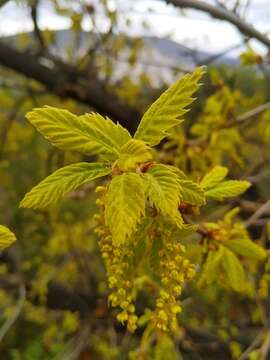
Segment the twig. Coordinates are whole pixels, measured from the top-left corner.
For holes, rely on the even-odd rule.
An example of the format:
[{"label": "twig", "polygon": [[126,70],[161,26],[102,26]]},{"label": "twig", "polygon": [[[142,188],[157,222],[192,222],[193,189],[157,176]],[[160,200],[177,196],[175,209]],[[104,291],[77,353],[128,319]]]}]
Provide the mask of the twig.
[{"label": "twig", "polygon": [[255,38],[263,44],[268,48],[270,48],[270,39],[262,33],[253,27],[253,25],[248,23],[244,20],[232,12],[224,8],[219,6],[215,6],[205,2],[206,1],[192,0],[166,0],[167,3],[172,4],[180,8],[190,8],[202,11],[211,15],[211,16],[220,20],[226,21],[230,23],[236,27],[241,33],[251,38]]},{"label": "twig", "polygon": [[66,349],[55,357],[53,360],[63,360],[61,359],[70,360],[75,360],[77,359],[87,343],[87,341],[89,337],[90,329],[89,325],[87,325],[80,331],[79,335],[69,341],[66,346]]},{"label": "twig", "polygon": [[7,139],[9,131],[13,123],[16,118],[16,116],[19,111],[21,106],[24,102],[24,97],[23,97],[17,100],[17,102],[16,107],[11,110],[7,117],[6,121],[0,134],[0,161],[2,158],[3,154]]},{"label": "twig", "polygon": [[260,349],[261,356],[261,360],[267,360],[268,358],[269,351],[270,347],[270,333],[269,331]]},{"label": "twig", "polygon": [[270,200],[269,200],[263,204],[249,219],[245,222],[245,226],[248,227],[252,225],[264,214],[270,210]]},{"label": "twig", "polygon": [[270,102],[268,102],[266,103],[261,105],[237,117],[237,122],[243,122],[264,112],[269,109],[270,109]]},{"label": "twig", "polygon": [[229,53],[230,52],[234,50],[238,49],[244,45],[241,42],[240,44],[236,44],[216,54],[208,56],[207,58],[203,59],[196,64],[199,65],[209,65],[214,62],[218,60],[219,58],[223,57]]},{"label": "twig", "polygon": [[25,286],[21,284],[19,287],[19,297],[15,310],[10,318],[7,319],[3,325],[0,330],[0,342],[2,341],[4,337],[11,327],[15,322],[19,316],[23,307],[26,297],[26,291]]},{"label": "twig", "polygon": [[264,331],[265,330],[263,330],[259,332],[252,342],[248,347],[241,355],[238,359],[239,360],[243,360],[247,359],[248,355],[260,344],[262,335],[263,335]]},{"label": "twig", "polygon": [[[220,127],[220,129],[223,128],[230,128],[237,125],[237,124],[245,122],[258,115],[259,115],[269,109],[270,109],[270,102],[266,103],[258,106],[249,111],[242,114],[233,119]],[[210,134],[209,136],[203,136],[193,140],[189,140],[187,144],[191,147],[196,146],[200,146],[208,143]]]},{"label": "twig", "polygon": [[39,43],[41,51],[44,52],[46,49],[45,43],[43,38],[42,33],[38,25],[38,10],[39,0],[34,0],[32,5],[31,6],[31,17],[33,22],[34,28],[34,33]]},{"label": "twig", "polygon": [[265,171],[253,176],[250,176],[246,177],[246,180],[254,184],[259,183],[261,181],[270,177],[270,170],[267,170]]}]

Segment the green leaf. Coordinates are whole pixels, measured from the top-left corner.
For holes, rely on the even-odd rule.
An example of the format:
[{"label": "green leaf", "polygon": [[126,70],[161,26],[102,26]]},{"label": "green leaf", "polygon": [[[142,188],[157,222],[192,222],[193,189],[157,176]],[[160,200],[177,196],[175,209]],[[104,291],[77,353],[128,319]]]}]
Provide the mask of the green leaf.
[{"label": "green leaf", "polygon": [[171,165],[166,165],[166,167],[172,171],[176,176],[177,174],[177,176],[179,180],[188,179],[186,175],[183,171],[176,167]]},{"label": "green leaf", "polygon": [[162,139],[168,135],[168,130],[181,123],[181,119],[187,111],[187,106],[191,104],[194,99],[192,96],[197,90],[199,86],[199,81],[204,73],[204,68],[200,67],[195,70],[192,74],[187,74],[166,90],[148,109],[143,116],[134,137],[137,139],[143,140],[151,146],[159,144]]},{"label": "green leaf", "polygon": [[185,224],[185,227],[181,229],[174,230],[174,234],[180,239],[184,239],[191,236],[192,235],[197,231],[198,227],[198,225],[190,224]]},{"label": "green leaf", "polygon": [[243,267],[241,263],[235,254],[231,250],[224,246],[220,245],[216,251],[212,250],[208,252],[207,259],[203,267],[202,275],[198,283],[198,286],[204,285],[208,285],[212,283],[217,281],[223,286],[228,287],[238,292],[245,292],[249,289],[249,285],[247,282],[246,275]]},{"label": "green leaf", "polygon": [[111,168],[105,164],[99,163],[90,163],[82,162],[62,167],[46,178],[25,195],[19,206],[21,207],[39,209],[45,208],[49,205],[57,203],[68,193],[76,189],[80,186],[97,178],[107,175],[111,173]]},{"label": "green leaf", "polygon": [[238,292],[242,292],[245,291],[246,287],[246,278],[244,270],[242,265],[235,254],[231,251],[228,249],[224,247],[223,255],[222,260],[222,267],[225,275],[227,279],[227,284],[234,290]]},{"label": "green leaf", "polygon": [[209,251],[207,255],[207,258],[203,266],[202,273],[201,277],[199,281],[198,286],[201,286],[205,284],[208,285],[210,284],[216,280],[220,273],[220,267],[224,251],[224,247],[220,247],[215,251]]},{"label": "green leaf", "polygon": [[238,196],[244,192],[249,188],[251,184],[250,183],[246,181],[228,180],[229,181],[224,181],[220,183],[219,183],[214,187],[206,191],[205,194],[207,197],[219,200],[223,200],[225,198]]},{"label": "green leaf", "polygon": [[237,215],[239,213],[240,209],[239,207],[236,207],[227,212],[224,216],[224,224],[226,224],[226,226],[231,226],[234,219]]},{"label": "green leaf", "polygon": [[145,195],[143,183],[141,176],[136,173],[124,173],[114,177],[111,182],[105,199],[105,221],[112,234],[113,242],[116,244],[122,244],[134,232],[138,223],[145,212]]},{"label": "green leaf", "polygon": [[264,260],[267,254],[266,253],[265,249],[258,245],[252,241],[246,238],[242,238],[244,239],[232,239],[227,241],[224,245],[232,251],[242,256],[256,260],[260,261]]},{"label": "green leaf", "polygon": [[184,172],[179,169],[175,167],[170,165],[166,165],[166,167],[174,173],[177,177],[178,184],[180,185],[180,198],[181,202],[199,206],[205,204],[205,196],[204,191],[200,185],[188,179]]},{"label": "green leaf", "polygon": [[182,357],[180,353],[176,348],[172,338],[166,334],[162,334],[162,336],[159,336],[159,340],[158,340],[156,345],[154,348],[154,354],[152,358],[154,360],[182,360]]},{"label": "green leaf", "polygon": [[215,166],[210,172],[204,176],[200,184],[204,189],[209,189],[216,186],[219,183],[226,177],[228,173],[228,169],[225,167],[219,166]]},{"label": "green leaf", "polygon": [[150,147],[144,142],[140,140],[132,139],[131,139],[121,148],[120,153],[119,159],[117,162],[117,164],[122,171],[127,171],[134,170],[138,164],[141,164],[146,162],[152,160],[152,153]]},{"label": "green leaf", "polygon": [[154,205],[163,215],[168,217],[180,228],[184,228],[184,223],[180,213],[178,207],[180,200],[180,189],[177,175],[173,172],[165,165],[156,165],[150,168],[150,169],[144,176],[146,187],[146,191],[148,196],[150,200]]},{"label": "green leaf", "polygon": [[182,202],[194,205],[200,206],[205,204],[205,197],[203,189],[197,184],[190,180],[185,180],[179,179],[180,189],[180,196],[181,202]]},{"label": "green leaf", "polygon": [[63,150],[75,150],[84,154],[89,155],[95,154],[102,155],[104,159],[111,161],[117,159],[121,148],[131,137],[127,130],[123,128],[120,124],[115,124],[109,119],[104,117],[99,114],[95,113],[86,114],[82,116],[77,116],[66,110],[47,106],[42,108],[37,108],[27,114],[26,117],[37,130],[49,141],[55,146]]},{"label": "green leaf", "polygon": [[12,244],[12,243],[16,241],[16,238],[14,234],[6,227],[2,225],[0,225],[0,250],[2,250],[6,248]]}]

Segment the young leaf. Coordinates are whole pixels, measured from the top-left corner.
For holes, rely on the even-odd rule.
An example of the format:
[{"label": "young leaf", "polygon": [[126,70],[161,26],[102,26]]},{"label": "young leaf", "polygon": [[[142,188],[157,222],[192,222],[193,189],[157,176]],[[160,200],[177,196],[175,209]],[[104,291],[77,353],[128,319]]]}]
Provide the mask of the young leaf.
[{"label": "young leaf", "polygon": [[199,81],[204,73],[204,69],[201,67],[195,70],[192,74],[187,74],[166,90],[148,109],[143,116],[134,137],[137,139],[143,140],[151,146],[157,145],[163,138],[167,136],[167,131],[181,122],[180,120],[187,111],[187,106],[191,104],[194,99],[192,96],[197,90],[199,86]]},{"label": "young leaf", "polygon": [[115,124],[109,119],[104,117],[99,114],[95,113],[86,114],[78,117],[67,110],[46,106],[42,108],[37,108],[27,114],[26,117],[37,130],[48,140],[55,146],[63,150],[75,150],[84,154],[89,155],[93,154],[102,155],[104,159],[111,161],[117,159],[121,148],[131,137],[127,130],[123,128],[120,124]]},{"label": "young leaf", "polygon": [[179,351],[177,350],[174,342],[170,336],[163,334],[159,338],[155,347],[154,348],[154,356],[151,358],[154,360],[182,360],[182,356],[179,355]]},{"label": "young leaf", "polygon": [[144,213],[145,211],[145,195],[143,183],[141,176],[135,173],[124,173],[114,177],[111,182],[105,199],[105,220],[107,225],[110,229],[115,244],[121,244],[132,234]]},{"label": "young leaf", "polygon": [[183,179],[179,179],[180,189],[180,194],[181,202],[199,206],[205,204],[205,197],[203,189],[197,184],[190,180]]},{"label": "young leaf", "polygon": [[225,246],[235,253],[243,256],[249,258],[260,261],[264,260],[267,254],[266,253],[265,249],[250,240],[246,238],[242,238],[244,239],[232,239],[228,241],[224,244]]},{"label": "young leaf", "polygon": [[231,287],[233,289],[238,292],[243,292],[245,288],[246,282],[246,278],[244,270],[242,265],[235,254],[231,251],[228,249],[224,247],[223,255],[222,260],[222,267],[228,281],[227,282]]},{"label": "young leaf", "polygon": [[180,190],[177,175],[173,172],[166,166],[162,165],[154,165],[144,176],[146,184],[146,190],[150,200],[155,206],[163,215],[168,217],[172,219],[175,224],[180,228],[183,228],[184,224],[180,212],[178,211],[178,207],[180,200]]},{"label": "young leaf", "polygon": [[209,251],[207,255],[207,258],[203,266],[202,273],[201,277],[199,281],[198,286],[201,286],[205,284],[207,285],[210,284],[216,280],[219,275],[220,271],[220,267],[223,256],[224,251],[224,247],[220,247],[215,251]]},{"label": "young leaf", "polygon": [[233,208],[224,215],[224,224],[231,226],[234,219],[237,215],[239,213],[240,209],[239,207],[234,207],[236,208]]},{"label": "young leaf", "polygon": [[120,153],[119,159],[117,160],[117,164],[122,171],[127,171],[135,169],[138,164],[143,163],[144,163],[151,160],[152,159],[152,155],[150,147],[144,142],[140,140],[132,139],[131,139],[121,148]]},{"label": "young leaf", "polygon": [[175,167],[170,165],[166,165],[166,167],[172,171],[177,177],[178,182],[180,187],[180,196],[181,202],[189,203],[190,204],[199,206],[205,204],[205,199],[204,190],[197,184],[191,180],[188,179],[184,172],[183,172],[179,169]]},{"label": "young leaf", "polygon": [[0,250],[2,250],[6,248],[12,244],[12,243],[16,241],[16,238],[14,234],[6,227],[2,225],[0,225]]},{"label": "young leaf", "polygon": [[216,166],[207,174],[205,175],[200,183],[201,187],[205,189],[209,189],[216,186],[219,183],[226,177],[228,173],[228,169],[225,167],[220,166]]},{"label": "young leaf", "polygon": [[49,205],[59,202],[66,194],[84,184],[97,178],[107,175],[111,173],[111,168],[105,164],[99,163],[90,163],[82,162],[80,163],[72,164],[59,169],[42,181],[29,192],[25,196],[21,202],[20,207],[39,209],[45,208]]},{"label": "young leaf", "polygon": [[247,190],[250,186],[251,185],[250,183],[246,181],[228,180],[229,181],[224,181],[219,183],[214,187],[206,191],[205,194],[207,197],[212,198],[218,200],[222,200],[225,198],[237,196],[241,194]]},{"label": "young leaf", "polygon": [[176,167],[171,165],[166,165],[166,167],[172,171],[176,176],[177,174],[178,179],[181,180],[185,179],[188,180],[187,176],[183,171]]}]

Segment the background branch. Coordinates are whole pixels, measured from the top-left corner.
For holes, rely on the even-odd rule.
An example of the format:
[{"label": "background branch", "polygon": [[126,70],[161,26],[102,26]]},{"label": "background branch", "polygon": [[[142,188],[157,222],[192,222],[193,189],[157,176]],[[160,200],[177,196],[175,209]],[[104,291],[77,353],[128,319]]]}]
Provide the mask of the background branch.
[{"label": "background branch", "polygon": [[19,287],[18,291],[19,293],[18,299],[15,310],[14,311],[11,317],[10,317],[5,321],[3,325],[0,329],[0,342],[2,341],[4,337],[11,327],[15,322],[19,316],[23,307],[24,302],[26,297],[26,292],[25,288],[23,284],[22,283]]},{"label": "background branch", "polygon": [[137,127],[139,116],[139,112],[135,109],[130,107],[123,103],[114,95],[106,90],[104,84],[96,77],[87,78],[87,74],[82,73],[75,68],[65,63],[59,61],[55,62],[51,59],[31,54],[25,51],[18,51],[0,40],[0,64],[25,76],[33,79],[39,82],[43,85],[50,91],[60,97],[71,98],[87,105],[93,108],[100,113],[110,116],[113,120],[117,121],[127,128],[133,133]]},{"label": "background branch", "polygon": [[270,39],[262,33],[252,26],[254,25],[248,23],[243,19],[236,15],[234,12],[230,11],[223,7],[219,6],[214,6],[203,1],[197,0],[165,0],[168,4],[172,4],[180,8],[188,8],[198,10],[207,13],[213,17],[220,20],[229,22],[236,27],[241,33],[250,38],[256,39],[270,49]]},{"label": "background branch", "polygon": [[2,7],[10,1],[8,0],[0,0],[0,9]]},{"label": "background branch", "polygon": [[46,48],[42,34],[38,25],[38,10],[39,0],[34,0],[32,5],[31,6],[31,17],[33,22],[34,28],[34,33],[37,39],[40,46],[41,51],[43,52],[47,49]]}]

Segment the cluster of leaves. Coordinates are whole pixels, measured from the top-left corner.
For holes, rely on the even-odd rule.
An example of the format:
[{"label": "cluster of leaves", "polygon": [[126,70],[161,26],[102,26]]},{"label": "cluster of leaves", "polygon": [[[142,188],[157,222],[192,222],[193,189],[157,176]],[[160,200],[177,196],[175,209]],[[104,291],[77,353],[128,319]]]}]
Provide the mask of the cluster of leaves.
[{"label": "cluster of leaves", "polygon": [[251,47],[248,47],[246,51],[242,52],[240,56],[241,63],[244,65],[248,65],[250,66],[255,64],[259,64],[262,63],[263,59],[261,55],[253,50]]},{"label": "cluster of leaves", "polygon": [[[202,96],[195,104],[195,113],[188,114],[189,120],[168,130],[168,138],[156,148],[147,146],[149,155],[133,168],[129,150],[107,160],[102,153],[98,156],[109,171],[102,183],[108,192],[111,180],[126,173],[139,174],[145,186],[145,215],[141,215],[134,229],[119,246],[132,249],[130,271],[127,275],[132,281],[138,324],[144,330],[146,324],[153,324],[153,316],[159,315],[154,310],[165,286],[162,282],[171,271],[160,267],[165,255],[171,255],[164,244],[181,243],[187,250],[180,255],[197,266],[193,282],[181,283],[183,304],[181,313],[176,315],[180,324],[173,337],[151,330],[149,326],[140,338],[141,330],[132,335],[126,334],[123,342],[121,327],[115,326],[114,319],[107,307],[108,293],[94,229],[95,195],[92,190],[101,180],[88,184],[87,174],[72,165],[78,172],[72,179],[67,172],[67,183],[78,182],[82,184],[78,190],[66,190],[59,184],[62,194],[47,189],[34,206],[42,211],[17,210],[18,203],[25,191],[42,178],[62,166],[72,163],[93,160],[87,156],[97,152],[91,148],[81,156],[77,153],[67,151],[63,152],[51,147],[23,119],[25,113],[35,106],[40,107],[45,104],[68,109],[74,113],[84,113],[85,109],[69,101],[64,102],[42,92],[37,84],[30,83],[40,96],[27,97],[12,120],[11,128],[2,153],[0,186],[1,194],[0,208],[2,222],[14,229],[19,240],[10,251],[20,254],[21,264],[20,271],[27,284],[27,297],[18,320],[2,341],[0,351],[6,359],[37,358],[51,359],[65,354],[75,346],[73,335],[82,336],[86,326],[91,327],[91,335],[86,342],[91,355],[107,359],[126,357],[128,353],[135,358],[164,359],[181,357],[180,352],[188,359],[193,348],[204,359],[218,358],[221,352],[210,354],[205,345],[200,349],[200,332],[205,336],[211,332],[217,335],[216,343],[228,344],[235,359],[248,344],[248,334],[255,332],[262,323],[260,311],[256,305],[256,299],[258,295],[264,299],[268,296],[269,278],[269,255],[263,269],[258,266],[265,257],[257,254],[256,246],[253,257],[245,251],[244,239],[261,245],[265,235],[244,231],[245,225],[241,219],[247,215],[240,200],[226,200],[228,193],[225,177],[227,171],[214,166],[224,164],[230,169],[230,177],[238,178],[263,173],[269,161],[268,150],[269,137],[266,130],[269,124],[269,112],[244,125],[231,123],[232,118],[261,103],[265,98],[256,83],[256,94],[244,95],[230,79],[225,84],[220,75],[212,72],[212,94],[197,112]],[[163,168],[171,170],[173,164],[177,169],[177,178],[182,181],[179,213],[183,219],[183,227],[179,228],[171,215],[158,209],[150,200],[148,180],[158,163]],[[3,257],[0,268],[4,286],[0,292],[1,324],[10,319],[17,310],[16,275]],[[22,82],[10,92],[1,89],[1,113],[0,126],[1,136],[23,94]],[[225,271],[228,267],[221,261],[214,270],[221,276],[204,276],[209,254],[214,258],[220,245],[231,251],[228,261],[237,271],[237,278]],[[236,203],[241,205],[241,211],[230,225],[218,220]],[[62,295],[60,305],[54,303],[51,290],[52,281],[67,288],[69,292]],[[75,294],[74,305],[81,298],[82,306],[81,319],[78,313],[65,310],[71,293]],[[131,81],[126,81],[124,95],[136,103],[134,89]],[[266,199],[269,194],[263,180],[251,188],[260,189],[260,200]],[[229,240],[241,239],[240,250],[229,248]],[[206,124],[203,132],[192,130],[199,123]],[[214,167],[213,182],[207,185],[207,177]],[[240,277],[248,285],[244,287],[236,285]],[[243,325],[248,318],[252,328],[247,331]],[[49,207],[61,199],[66,194],[59,207]],[[237,184],[235,190],[230,189],[230,196],[237,196]],[[260,284],[259,294],[255,292],[259,280]],[[211,235],[222,233],[218,240]],[[88,311],[85,302],[95,311]],[[57,114],[53,123],[52,128],[58,121]],[[86,163],[87,169],[91,169],[92,163]],[[99,299],[94,306],[92,297]],[[10,281],[7,290],[4,284]],[[211,231],[213,227],[218,227],[217,231]],[[26,336],[21,339],[22,330]],[[111,288],[111,295],[116,290]],[[196,230],[194,223],[199,225]]]},{"label": "cluster of leaves", "polygon": [[[200,79],[204,72],[203,68],[199,68],[190,75],[186,75],[170,87],[146,111],[133,137],[119,124],[115,124],[109,119],[95,113],[76,116],[66,110],[49,107],[35,109],[27,114],[27,118],[36,129],[55,146],[63,150],[75,150],[86,155],[97,155],[103,162],[91,163],[84,162],[69,165],[56,171],[27,193],[21,203],[22,207],[42,209],[56,203],[68,193],[89,182],[98,178],[110,175],[111,179],[105,190],[107,194],[103,197],[104,211],[104,225],[108,230],[99,230],[107,242],[102,248],[104,258],[112,257],[107,266],[107,272],[111,272],[110,267],[117,265],[120,272],[123,255],[131,245],[136,247],[137,237],[143,231],[139,224],[144,220],[151,222],[155,221],[155,228],[144,232],[146,247],[151,244],[152,257],[156,261],[163,256],[162,249],[173,247],[169,239],[176,230],[196,231],[196,226],[185,221],[181,213],[181,208],[189,206],[198,208],[206,204],[206,199],[221,200],[241,194],[251,185],[247,181],[224,180],[228,172],[226,168],[216,167],[202,178],[200,183],[194,182],[177,167],[156,163],[153,158],[151,147],[158,145],[172,128],[180,124],[188,106],[193,100],[192,96],[198,88]],[[160,268],[167,267],[175,270],[174,280],[167,277],[163,271],[161,276],[167,290],[160,291],[161,299],[157,301],[158,311],[155,323],[159,329],[168,330],[167,322],[175,321],[171,316],[179,313],[175,297],[181,293],[181,287],[184,280],[191,277],[190,266],[180,258],[181,250],[179,254],[179,263],[175,264],[166,257],[160,264]],[[126,291],[123,287],[123,280],[114,279],[109,275],[109,279],[115,292],[112,303],[121,307],[123,311],[118,317],[122,322],[135,319],[133,315],[129,319],[126,309],[131,300],[125,300]],[[241,267],[236,261],[233,253],[227,251],[226,265],[233,264],[230,274],[234,277],[231,285],[234,290],[243,279],[242,271],[235,272],[235,268]],[[178,274],[177,267],[183,262],[187,268],[182,270],[182,275]],[[205,267],[212,266],[210,251]],[[168,233],[168,225],[160,229],[161,222],[172,225]],[[129,253],[131,258],[127,261],[127,268],[132,260],[133,252]],[[171,302],[170,307],[165,309],[164,301]],[[208,279],[209,272],[204,270],[204,276]],[[155,251],[160,238],[159,251]],[[121,281],[121,287],[114,286]],[[134,324],[128,327],[134,331]],[[167,287],[176,280],[175,285]],[[224,253],[225,247],[220,247]]]},{"label": "cluster of leaves", "polygon": [[[268,147],[269,142],[267,137],[269,120],[267,113],[263,114],[259,122],[241,121],[240,113],[247,109],[255,107],[261,95],[256,95],[248,93],[241,92],[238,85],[232,89],[214,68],[209,73],[213,85],[215,90],[206,100],[201,109],[196,116],[195,121],[190,122],[185,126],[174,128],[168,141],[163,147],[164,151],[159,153],[159,156],[166,161],[173,164],[187,172],[191,172],[193,176],[197,178],[210,169],[215,166],[225,163],[231,172],[239,176],[240,172],[235,171],[238,169],[243,169],[255,166],[262,167],[267,160],[264,152],[260,151],[262,147]],[[261,131],[260,138],[256,137],[257,131]],[[260,85],[255,83],[255,87]]]},{"label": "cluster of leaves", "polygon": [[[205,253],[207,257],[203,266],[201,277],[199,281],[200,285],[209,285],[214,282],[218,281],[223,287],[242,293],[249,293],[254,290],[247,278],[244,266],[250,269],[254,269],[267,257],[267,253],[263,248],[252,241],[246,229],[241,222],[232,221],[239,211],[239,208],[235,208],[226,214],[223,220],[213,223],[204,223],[205,234],[204,239]],[[245,260],[244,265],[241,261],[242,257]]]}]

